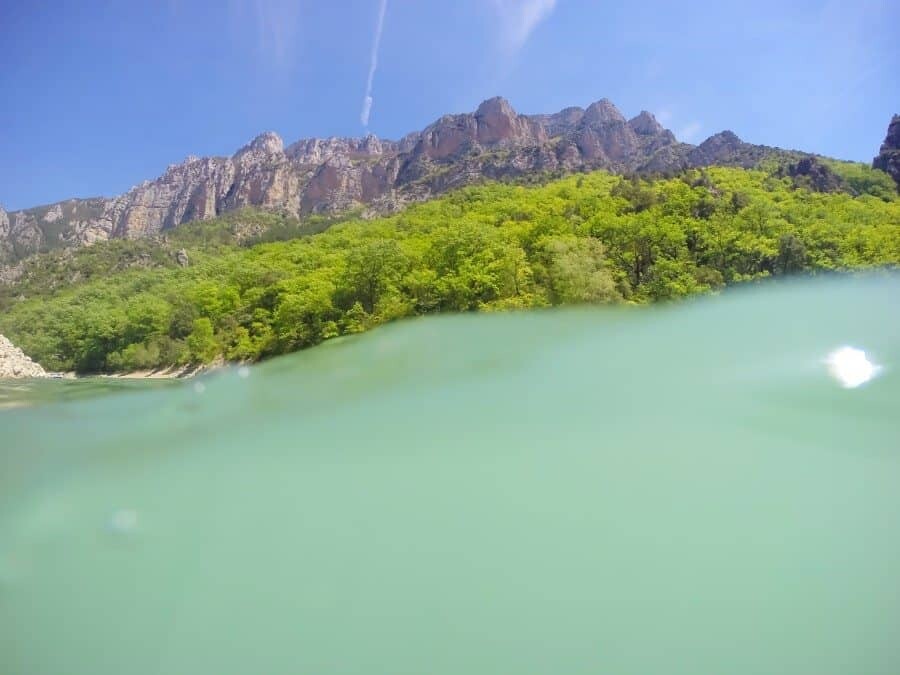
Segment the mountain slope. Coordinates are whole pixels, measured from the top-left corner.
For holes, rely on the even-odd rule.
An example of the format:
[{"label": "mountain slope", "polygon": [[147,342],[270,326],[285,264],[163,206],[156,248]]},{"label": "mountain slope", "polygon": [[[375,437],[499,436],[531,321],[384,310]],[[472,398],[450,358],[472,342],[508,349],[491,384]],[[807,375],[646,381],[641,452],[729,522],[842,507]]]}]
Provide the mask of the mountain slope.
[{"label": "mountain slope", "polygon": [[705,292],[730,284],[784,275],[900,265],[900,200],[886,175],[858,164],[847,180],[862,189],[858,194],[818,189],[822,166],[796,176],[731,168],[688,170],[671,179],[624,178],[600,171],[528,187],[496,183],[462,189],[388,217],[369,220],[349,219],[311,237],[285,223],[292,240],[252,245],[235,239],[235,225],[279,217],[262,212],[187,224],[164,238],[102,242],[80,250],[42,254],[23,268],[23,276],[0,293],[0,331],[49,369],[87,372],[129,370],[224,359],[251,360],[299,349],[342,334],[355,333],[398,318],[442,311],[487,311],[579,303],[652,302]]},{"label": "mountain slope", "polygon": [[581,170],[604,169],[619,173],[642,172],[666,173],[689,167],[716,165],[751,167],[772,156],[796,156],[777,149],[745,143],[731,132],[718,133],[697,146],[681,143],[646,110],[629,121],[606,98],[585,108],[569,108],[552,115],[520,115],[501,97],[484,101],[474,113],[448,115],[395,143],[370,136],[359,139],[335,138],[301,140],[286,147],[279,136],[268,131],[229,157],[188,158],[180,164],[170,166],[161,177],[143,183],[115,198],[71,199],[49,205],[7,213],[0,209],[0,264],[13,262],[36,252],[78,246],[114,238],[137,238],[160,232],[194,220],[206,219],[250,205],[296,217],[313,213],[339,213],[365,207],[371,215],[393,212],[406,203],[422,200],[482,179],[503,179],[539,174],[561,174]]}]

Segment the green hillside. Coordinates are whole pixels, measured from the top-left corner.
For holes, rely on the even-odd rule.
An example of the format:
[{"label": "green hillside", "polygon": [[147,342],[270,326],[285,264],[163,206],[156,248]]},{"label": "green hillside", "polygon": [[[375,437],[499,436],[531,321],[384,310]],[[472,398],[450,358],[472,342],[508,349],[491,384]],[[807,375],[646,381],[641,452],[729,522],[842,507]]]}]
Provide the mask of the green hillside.
[{"label": "green hillside", "polygon": [[[773,171],[712,168],[663,179],[622,178],[602,172],[574,176],[533,187],[499,184],[468,188],[377,220],[298,221],[269,214],[244,212],[221,219],[183,226],[156,240],[102,243],[76,252],[56,252],[27,261],[20,281],[0,288],[0,330],[48,369],[87,372],[128,370],[217,360],[253,360],[310,346],[339,335],[358,332],[398,318],[434,312],[503,310],[577,303],[646,303],[713,291],[726,285],[775,276],[900,265],[900,202],[887,175],[860,165],[830,163],[845,191],[817,192],[815,186]],[[191,263],[180,267],[176,253],[183,247]]]}]

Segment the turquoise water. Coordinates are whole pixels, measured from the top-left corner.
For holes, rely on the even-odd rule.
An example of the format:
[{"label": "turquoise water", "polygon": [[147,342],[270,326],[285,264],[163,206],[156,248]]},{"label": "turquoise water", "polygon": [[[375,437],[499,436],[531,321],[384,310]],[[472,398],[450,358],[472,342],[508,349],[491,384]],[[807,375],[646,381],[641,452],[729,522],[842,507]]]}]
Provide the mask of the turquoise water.
[{"label": "turquoise water", "polygon": [[107,377],[86,377],[75,379],[54,379],[0,380],[0,411],[6,409],[91,398],[106,394],[131,391],[140,392],[172,386],[177,383],[170,379],[134,379]]},{"label": "turquoise water", "polygon": [[[0,410],[0,672],[7,674],[259,673],[748,673],[900,673],[900,311],[899,279],[883,277],[744,289],[678,306],[648,310],[576,310],[512,315],[443,317],[402,323],[257,366],[164,386],[127,384],[128,391],[76,398],[77,383],[44,382],[28,403],[51,399],[68,387],[69,402]],[[876,377],[856,388],[843,387],[824,363],[842,345],[864,350]],[[121,383],[88,382],[92,394]]]}]

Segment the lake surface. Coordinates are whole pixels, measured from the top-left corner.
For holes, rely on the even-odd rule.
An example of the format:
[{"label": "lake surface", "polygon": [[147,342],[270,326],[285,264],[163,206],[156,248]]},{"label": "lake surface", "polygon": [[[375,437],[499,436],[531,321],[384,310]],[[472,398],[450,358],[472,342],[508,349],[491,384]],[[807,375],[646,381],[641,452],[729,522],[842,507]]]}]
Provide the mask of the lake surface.
[{"label": "lake surface", "polygon": [[0,412],[7,409],[91,398],[106,394],[132,391],[141,392],[171,386],[178,383],[171,379],[136,379],[98,376],[94,377],[15,380],[0,380]]},{"label": "lake surface", "polygon": [[32,404],[0,411],[0,671],[5,675],[303,673],[325,674],[674,673],[897,674],[900,662],[900,280],[882,277],[753,287],[673,307],[432,318],[403,323],[252,367],[167,384],[93,380],[3,385],[4,404]]}]

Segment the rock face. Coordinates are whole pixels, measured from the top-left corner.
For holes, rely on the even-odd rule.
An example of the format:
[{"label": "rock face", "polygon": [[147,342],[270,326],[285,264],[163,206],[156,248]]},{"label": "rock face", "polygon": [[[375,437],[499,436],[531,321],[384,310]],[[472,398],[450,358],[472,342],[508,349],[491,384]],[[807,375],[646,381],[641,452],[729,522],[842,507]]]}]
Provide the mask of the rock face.
[{"label": "rock face", "polygon": [[0,209],[0,265],[8,264],[41,250],[79,246],[115,237],[141,237],[248,205],[298,216],[311,213],[333,213],[359,208],[367,215],[390,212],[404,205],[478,180],[507,178],[542,172],[564,172],[601,168],[619,172],[661,172],[711,164],[750,166],[777,150],[745,143],[731,132],[721,132],[697,146],[681,143],[646,110],[628,121],[607,98],[583,108],[571,107],[550,115],[519,115],[503,97],[485,100],[474,113],[448,115],[398,141],[385,141],[370,135],[364,138],[303,139],[286,147],[275,132],[263,133],[230,157],[188,158],[153,181],[147,181],[114,198],[73,199],[46,206],[8,213]]},{"label": "rock face", "polygon": [[[885,140],[880,149],[879,155],[873,160],[873,167],[884,171],[893,177],[900,192],[900,115],[894,115],[890,123]],[[0,220],[0,228],[2,228],[2,220]]]},{"label": "rock face", "polygon": [[47,374],[41,366],[35,363],[5,337],[0,334],[0,379],[13,378],[30,378],[47,377]]},{"label": "rock face", "polygon": [[13,255],[12,241],[9,217],[6,211],[0,205],[0,262],[7,260],[12,259]]},{"label": "rock face", "polygon": [[787,175],[794,180],[795,185],[803,185],[817,192],[833,192],[845,189],[844,181],[830,168],[815,157],[807,157],[788,165],[781,171],[781,175]]}]

